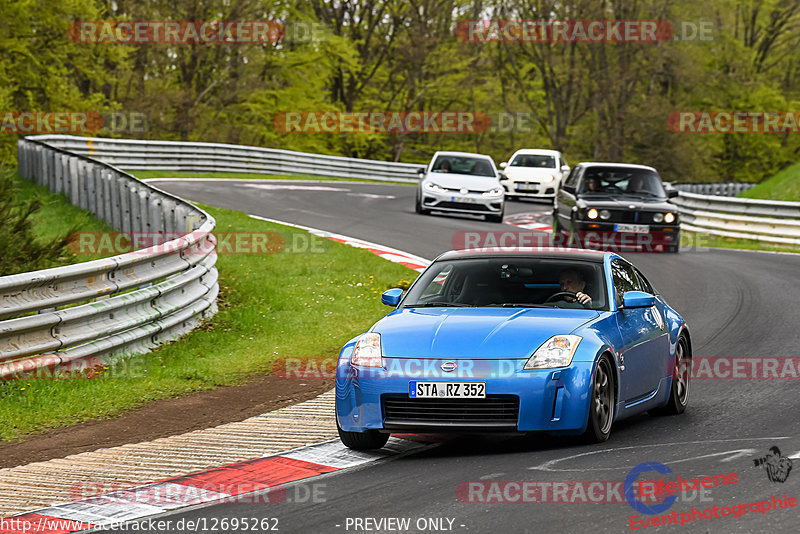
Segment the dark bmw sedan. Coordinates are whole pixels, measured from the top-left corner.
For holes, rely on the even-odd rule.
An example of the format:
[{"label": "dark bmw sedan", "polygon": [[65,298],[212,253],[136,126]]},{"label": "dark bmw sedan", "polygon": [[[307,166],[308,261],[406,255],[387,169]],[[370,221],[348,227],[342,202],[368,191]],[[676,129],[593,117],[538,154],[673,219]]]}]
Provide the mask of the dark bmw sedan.
[{"label": "dark bmw sedan", "polygon": [[677,191],[666,191],[656,170],[652,167],[628,164],[583,162],[576,165],[559,189],[555,201],[553,213],[553,240],[587,248],[673,252],[679,251],[679,222],[676,207],[667,200],[678,195]]}]

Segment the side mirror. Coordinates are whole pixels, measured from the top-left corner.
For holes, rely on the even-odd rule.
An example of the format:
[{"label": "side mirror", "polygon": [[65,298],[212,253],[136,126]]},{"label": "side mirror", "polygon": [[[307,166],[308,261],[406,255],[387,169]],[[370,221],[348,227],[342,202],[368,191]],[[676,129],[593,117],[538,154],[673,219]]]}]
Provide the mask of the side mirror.
[{"label": "side mirror", "polygon": [[424,175],[426,172],[426,168],[422,167],[424,168],[420,168],[417,170],[417,174],[422,175]]},{"label": "side mirror", "polygon": [[652,307],[655,303],[655,296],[646,292],[638,291],[629,291],[623,295],[623,308],[645,308]]},{"label": "side mirror", "polygon": [[507,166],[507,162],[501,162],[500,164],[500,168],[503,169],[505,169]]},{"label": "side mirror", "polygon": [[667,192],[667,197],[670,198],[675,198],[679,196],[679,190],[673,189],[669,189]]},{"label": "side mirror", "polygon": [[572,194],[574,194],[576,190],[574,185],[563,185],[562,183],[561,188],[561,189]]},{"label": "side mirror", "polygon": [[562,165],[560,169],[562,173],[567,173],[570,171],[570,167],[567,165]]},{"label": "side mirror", "polygon": [[399,303],[403,294],[403,290],[399,288],[392,288],[382,293],[381,298],[382,303],[389,306],[396,307]]}]

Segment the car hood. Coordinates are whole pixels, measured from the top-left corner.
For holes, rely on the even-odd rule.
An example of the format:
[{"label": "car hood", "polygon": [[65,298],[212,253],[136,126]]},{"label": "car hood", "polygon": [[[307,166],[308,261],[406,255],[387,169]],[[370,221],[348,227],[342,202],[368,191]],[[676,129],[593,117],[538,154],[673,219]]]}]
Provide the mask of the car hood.
[{"label": "car hood", "polygon": [[427,175],[426,180],[442,187],[450,189],[459,189],[464,188],[477,191],[487,191],[493,188],[499,187],[499,178],[485,177],[452,173],[432,173]]},{"label": "car hood", "polygon": [[642,209],[656,211],[674,211],[677,209],[675,205],[668,202],[664,199],[652,198],[634,197],[622,195],[616,196],[581,196],[578,202],[580,207],[591,207],[599,209],[619,210],[636,209]]},{"label": "car hood", "polygon": [[540,179],[548,176],[552,176],[558,178],[560,174],[559,170],[554,168],[518,167],[507,167],[504,171],[507,177],[510,173],[513,180],[524,179]]},{"label": "car hood", "polygon": [[598,311],[581,309],[533,308],[403,308],[388,315],[375,324],[372,331],[380,334],[384,357],[397,358],[491,359],[515,359],[528,358],[541,344],[554,335],[568,334],[585,323],[599,316]]}]

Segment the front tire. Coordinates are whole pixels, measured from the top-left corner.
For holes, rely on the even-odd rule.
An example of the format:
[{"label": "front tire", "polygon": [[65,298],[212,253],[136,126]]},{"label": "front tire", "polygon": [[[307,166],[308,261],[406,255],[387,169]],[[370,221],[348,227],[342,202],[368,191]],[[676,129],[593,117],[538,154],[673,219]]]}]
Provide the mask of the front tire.
[{"label": "front tire", "polygon": [[430,214],[430,210],[426,209],[422,207],[422,201],[418,191],[415,205],[415,209],[416,213],[424,215]]},{"label": "front tire", "polygon": [[614,377],[612,365],[608,355],[603,354],[600,358],[596,367],[590,393],[590,402],[587,426],[584,436],[584,440],[590,443],[598,443],[605,442],[609,438],[614,415],[615,399],[616,401]]},{"label": "front tire", "polygon": [[340,428],[337,420],[337,428],[339,436],[343,444],[347,447],[354,450],[372,450],[381,448],[388,442],[389,434],[381,433],[376,430],[367,430],[363,432],[355,432],[345,431]]},{"label": "front tire", "polygon": [[690,389],[690,380],[691,358],[688,342],[684,336],[680,336],[676,348],[675,363],[673,370],[672,385],[668,402],[665,406],[651,411],[656,415],[678,415],[683,413],[688,405],[688,400]]}]

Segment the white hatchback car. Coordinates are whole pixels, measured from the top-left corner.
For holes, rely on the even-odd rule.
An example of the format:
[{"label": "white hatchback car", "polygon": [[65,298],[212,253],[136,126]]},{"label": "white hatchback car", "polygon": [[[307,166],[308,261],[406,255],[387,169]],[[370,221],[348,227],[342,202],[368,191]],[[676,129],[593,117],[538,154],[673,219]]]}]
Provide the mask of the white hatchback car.
[{"label": "white hatchback car", "polygon": [[554,198],[561,182],[569,173],[570,169],[559,151],[539,149],[521,149],[514,153],[508,163],[504,162],[500,164],[501,170],[501,182],[508,197],[546,198],[550,199]]},{"label": "white hatchback car", "polygon": [[446,212],[485,215],[486,220],[502,223],[504,212],[504,190],[500,183],[498,173],[493,160],[490,156],[480,154],[459,152],[436,152],[427,167],[419,169],[421,177],[416,196],[416,212],[422,214],[427,214],[433,210]]}]

